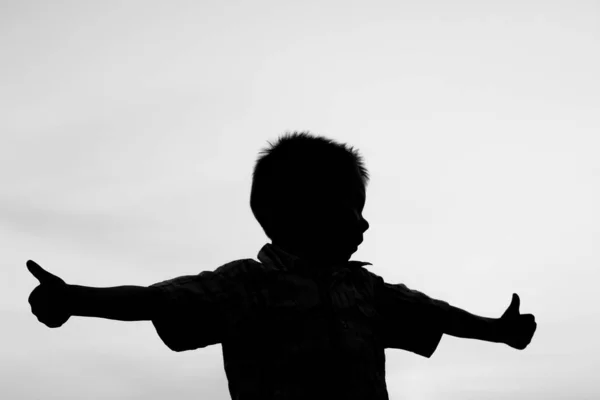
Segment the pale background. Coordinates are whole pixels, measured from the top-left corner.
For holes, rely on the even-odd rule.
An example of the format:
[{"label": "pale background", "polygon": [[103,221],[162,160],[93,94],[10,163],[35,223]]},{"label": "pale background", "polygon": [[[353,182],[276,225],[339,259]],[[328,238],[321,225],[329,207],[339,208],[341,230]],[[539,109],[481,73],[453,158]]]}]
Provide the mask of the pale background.
[{"label": "pale background", "polygon": [[597,296],[600,228],[600,120],[600,4],[574,1],[366,2],[322,1],[87,2],[6,1],[0,2],[0,238],[2,338],[0,346],[0,399],[229,399],[220,346],[174,354],[160,341],[150,322],[125,322],[74,317],[58,330],[45,327],[31,313],[27,298],[38,282],[24,266],[30,258],[69,283],[92,286],[147,285],[170,278],[210,270],[235,259],[254,258],[267,239],[248,207],[252,167],[259,150],[288,130],[308,130],[355,146],[362,152],[372,176],[364,214],[372,226],[354,259],[373,262],[371,270],[393,283],[400,282],[476,314],[498,318],[509,304],[513,291],[521,296],[521,313],[534,313],[539,327],[530,346],[522,352],[503,345],[445,336],[430,360],[402,350],[386,350],[389,399],[593,399],[600,398]]}]

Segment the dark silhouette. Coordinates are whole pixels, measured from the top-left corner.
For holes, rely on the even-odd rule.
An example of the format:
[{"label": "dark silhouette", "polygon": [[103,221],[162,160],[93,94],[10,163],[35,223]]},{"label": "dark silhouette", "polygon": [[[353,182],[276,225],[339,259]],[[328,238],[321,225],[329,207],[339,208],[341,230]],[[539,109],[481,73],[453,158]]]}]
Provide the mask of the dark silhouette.
[{"label": "dark silhouette", "polygon": [[146,287],[134,286],[95,288],[67,284],[32,261],[27,262],[28,270],[40,281],[29,297],[33,314],[49,328],[61,327],[71,316],[84,316],[129,321],[150,320],[159,336],[171,350],[179,352],[221,343],[231,397],[236,400],[297,399],[388,399],[385,378],[385,348],[404,349],[428,358],[433,354],[443,334],[505,344],[520,351],[529,345],[536,328],[534,315],[519,313],[520,299],[516,293],[505,312],[497,319],[474,315],[401,284],[392,284],[365,268],[368,262],[350,261],[350,257],[362,242],[369,225],[362,215],[369,177],[358,152],[342,144],[304,132],[285,135],[258,157],[254,170],[250,204],[252,211],[272,243],[264,245],[257,258],[232,261],[214,270],[175,278]]}]

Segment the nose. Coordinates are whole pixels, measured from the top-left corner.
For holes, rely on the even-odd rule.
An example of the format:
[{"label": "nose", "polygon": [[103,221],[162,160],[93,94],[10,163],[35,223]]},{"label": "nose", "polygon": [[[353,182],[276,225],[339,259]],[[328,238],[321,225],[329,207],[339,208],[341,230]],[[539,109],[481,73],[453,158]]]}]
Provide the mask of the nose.
[{"label": "nose", "polygon": [[360,212],[355,211],[354,214],[353,221],[350,223],[351,229],[354,233],[356,233],[360,232],[361,235],[366,231],[369,229],[370,225],[368,221],[364,218]]},{"label": "nose", "polygon": [[365,232],[369,229],[370,225],[366,219],[364,218],[362,218],[361,221],[361,229],[363,233]]}]

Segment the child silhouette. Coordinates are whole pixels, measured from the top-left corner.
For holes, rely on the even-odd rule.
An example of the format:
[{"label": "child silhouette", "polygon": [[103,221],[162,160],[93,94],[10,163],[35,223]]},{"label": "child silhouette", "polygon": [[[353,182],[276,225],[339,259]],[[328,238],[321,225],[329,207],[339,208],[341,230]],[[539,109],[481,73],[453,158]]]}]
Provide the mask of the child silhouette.
[{"label": "child silhouette", "polygon": [[500,318],[487,318],[474,315],[401,284],[392,284],[365,268],[370,263],[349,260],[362,241],[369,225],[362,215],[369,176],[358,152],[332,140],[305,132],[295,132],[284,136],[260,154],[254,169],[250,205],[253,213],[272,243],[265,244],[257,255],[258,261],[249,258],[229,262],[212,271],[178,277],[146,287],[130,286],[95,288],[67,284],[32,261],[27,262],[28,269],[40,282],[29,297],[32,311],[39,321],[52,328],[60,327],[73,315],[129,321],[150,320],[165,345],[177,353],[221,343],[231,397],[236,400],[299,399],[388,399],[385,378],[385,348],[403,349],[430,358],[444,334],[505,344],[521,350],[529,344],[536,328],[534,315],[519,313],[519,298],[515,293],[510,305]]}]

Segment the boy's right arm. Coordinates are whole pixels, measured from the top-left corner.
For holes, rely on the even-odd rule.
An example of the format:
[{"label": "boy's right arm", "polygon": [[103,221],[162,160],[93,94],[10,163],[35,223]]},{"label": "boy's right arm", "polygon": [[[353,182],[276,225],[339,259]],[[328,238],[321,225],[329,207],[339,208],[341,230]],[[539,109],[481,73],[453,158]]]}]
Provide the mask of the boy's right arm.
[{"label": "boy's right arm", "polygon": [[32,292],[29,299],[33,314],[37,316],[39,321],[52,328],[60,327],[72,316],[81,316],[102,318],[126,321],[135,321],[150,320],[161,315],[164,307],[163,295],[160,289],[154,287],[126,286],[99,288],[67,284],[60,278],[46,271],[30,259],[27,263],[28,270],[37,278],[40,283]]},{"label": "boy's right arm", "polygon": [[101,318],[125,321],[136,321],[151,320],[160,314],[162,293],[159,288],[136,286],[124,286],[101,288],[72,285],[68,285],[66,290],[67,304],[67,311],[70,315]]},{"label": "boy's right arm", "polygon": [[198,274],[182,276],[154,284],[148,287],[126,286],[103,288],[88,287],[68,284],[30,260],[27,264],[28,269],[40,283],[32,292],[29,298],[32,312],[40,322],[51,328],[60,327],[73,315],[128,321],[151,320],[159,336],[170,349],[177,352],[195,349],[222,342],[233,329],[257,309],[268,303],[261,293],[262,284],[258,286],[252,281],[242,279],[254,267],[246,260],[238,260],[224,265],[213,271],[204,271]]}]

